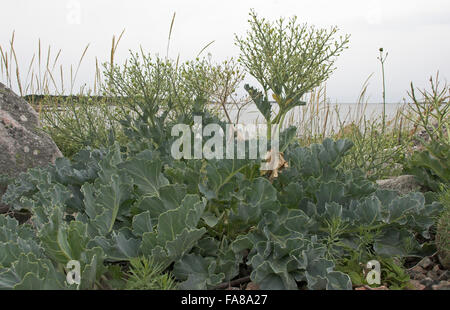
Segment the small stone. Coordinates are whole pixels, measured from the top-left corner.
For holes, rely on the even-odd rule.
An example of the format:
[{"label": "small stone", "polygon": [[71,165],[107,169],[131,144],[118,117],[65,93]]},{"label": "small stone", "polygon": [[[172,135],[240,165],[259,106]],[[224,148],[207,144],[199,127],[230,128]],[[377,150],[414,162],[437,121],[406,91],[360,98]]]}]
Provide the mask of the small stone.
[{"label": "small stone", "polygon": [[433,263],[429,257],[425,257],[417,264],[420,266],[425,269],[426,269],[430,268],[433,264]]},{"label": "small stone", "polygon": [[28,120],[26,116],[25,115],[21,115],[20,118],[20,119],[22,122],[26,122]]},{"label": "small stone", "polygon": [[28,146],[25,146],[23,150],[24,150],[25,153],[28,153],[30,150]]},{"label": "small stone", "polygon": [[440,281],[439,284],[432,285],[432,289],[435,290],[450,290],[450,282],[448,281]]},{"label": "small stone", "polygon": [[445,271],[440,268],[438,264],[434,265],[433,269],[430,270],[432,271],[436,274],[438,278],[442,275],[441,274],[445,273]]},{"label": "small stone", "polygon": [[226,288],[226,290],[240,290],[240,288],[236,287],[230,287]]},{"label": "small stone", "polygon": [[414,290],[423,290],[425,289],[425,285],[421,284],[420,281],[416,280],[410,280],[410,284],[411,284]]},{"label": "small stone", "polygon": [[443,271],[441,275],[440,275],[438,280],[440,281],[449,280],[450,272],[450,271],[446,270],[447,271]]},{"label": "small stone", "polygon": [[428,277],[424,278],[424,279],[420,281],[420,285],[421,284],[425,285],[425,287],[428,287],[434,284],[435,281],[431,278]]},{"label": "small stone", "polygon": [[433,280],[437,280],[439,277],[436,272],[435,272],[431,270],[432,271],[428,271],[426,275],[428,276],[426,277],[433,279]]},{"label": "small stone", "polygon": [[439,274],[440,274],[441,268],[439,268],[439,265],[434,265],[433,269],[430,269]]},{"label": "small stone", "polygon": [[365,286],[356,287],[355,290],[390,290],[385,286],[373,287],[373,288],[367,285],[363,285]]},{"label": "small stone", "polygon": [[426,275],[422,273],[417,273],[419,274],[415,274],[413,278],[416,280],[422,281],[423,280],[427,278],[427,276]]},{"label": "small stone", "polygon": [[409,270],[411,274],[423,274],[427,272],[421,267],[422,266],[417,265],[416,265]]},{"label": "small stone", "polygon": [[382,286],[371,288],[371,290],[390,290],[385,286],[384,285]]},{"label": "small stone", "polygon": [[260,289],[258,285],[256,283],[252,282],[251,282],[247,284],[246,289],[247,290],[258,290]]}]

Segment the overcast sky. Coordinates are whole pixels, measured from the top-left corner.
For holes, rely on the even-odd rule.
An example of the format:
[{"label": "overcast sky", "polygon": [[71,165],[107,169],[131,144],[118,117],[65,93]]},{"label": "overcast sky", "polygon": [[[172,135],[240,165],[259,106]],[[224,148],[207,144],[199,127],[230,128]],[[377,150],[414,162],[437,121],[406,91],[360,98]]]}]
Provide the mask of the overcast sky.
[{"label": "overcast sky", "polygon": [[112,36],[126,30],[118,49],[117,60],[122,62],[128,54],[128,50],[138,50],[141,44],[145,51],[165,55],[170,24],[174,11],[176,16],[170,49],[170,57],[192,58],[209,42],[216,40],[207,50],[217,60],[238,56],[239,52],[234,45],[234,34],[243,35],[248,28],[247,21],[250,8],[254,8],[259,15],[273,20],[281,16],[288,17],[297,14],[299,21],[320,26],[338,25],[342,34],[351,34],[349,49],[345,51],[336,64],[338,68],[327,83],[327,94],[333,102],[354,102],[357,98],[362,85],[366,78],[373,73],[369,90],[370,102],[381,101],[381,77],[379,64],[377,59],[379,46],[390,52],[386,64],[387,101],[400,102],[404,97],[411,81],[422,87],[427,85],[428,78],[439,70],[442,78],[448,78],[450,73],[450,0],[376,0],[372,1],[350,0],[239,0],[154,0],[150,1],[136,0],[119,1],[107,0],[16,0],[2,1],[0,15],[0,45],[4,47],[10,41],[11,35],[15,29],[15,48],[23,71],[27,71],[27,65],[36,51],[39,37],[43,46],[51,45],[53,51],[63,49],[60,62],[65,68],[77,63],[85,46],[91,44],[76,81],[90,83],[93,77],[95,56],[103,61],[108,60]]}]

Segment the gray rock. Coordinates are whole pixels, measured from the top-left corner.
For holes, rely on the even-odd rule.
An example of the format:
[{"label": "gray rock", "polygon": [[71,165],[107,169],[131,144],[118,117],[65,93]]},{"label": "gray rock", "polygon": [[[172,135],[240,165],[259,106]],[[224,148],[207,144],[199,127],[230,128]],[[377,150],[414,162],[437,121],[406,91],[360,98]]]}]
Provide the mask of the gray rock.
[{"label": "gray rock", "polygon": [[433,266],[433,264],[432,260],[428,257],[424,257],[417,265],[423,268],[424,269],[428,269]]},{"label": "gray rock", "polygon": [[438,280],[440,281],[449,280],[450,278],[450,271],[447,270],[445,271],[440,275]]},{"label": "gray rock", "polygon": [[428,271],[426,275],[428,275],[426,276],[432,279],[438,279],[439,277],[439,275],[435,272],[431,270],[432,271]]},{"label": "gray rock", "polygon": [[[61,152],[50,137],[40,129],[39,117],[37,113],[25,100],[18,96],[4,85],[0,82],[0,174],[6,175],[10,177],[14,177],[32,167],[45,166],[55,161],[57,157],[62,157]],[[0,184],[0,201],[5,188],[5,184]],[[4,211],[7,207],[0,204],[0,211]]]},{"label": "gray rock", "polygon": [[426,270],[425,270],[421,267],[417,265],[415,265],[415,266],[408,270],[407,272],[413,280],[423,280],[425,277],[426,279]]},{"label": "gray rock", "polygon": [[435,264],[437,265],[434,265],[431,271],[433,272],[439,277],[444,271],[440,269],[439,264]]},{"label": "gray rock", "polygon": [[410,272],[416,274],[423,274],[427,272],[418,264],[416,265],[410,269]]},{"label": "gray rock", "polygon": [[9,207],[1,203],[1,198],[4,193],[6,190],[6,185],[0,184],[0,214],[6,213],[8,211]]},{"label": "gray rock", "polygon": [[442,281],[440,282],[439,283],[439,284],[432,285],[432,289],[435,290],[450,290],[450,282],[448,281]]},{"label": "gray rock", "polygon": [[420,281],[416,280],[410,280],[410,283],[412,287],[412,289],[417,290],[424,290],[426,288],[425,285],[421,284]]},{"label": "gray rock", "polygon": [[431,278],[427,277],[420,281],[420,283],[424,285],[426,286],[424,287],[428,287],[434,285],[432,284],[437,284],[434,282],[436,281]]},{"label": "gray rock", "polygon": [[379,188],[386,189],[395,190],[399,192],[401,194],[406,194],[410,192],[416,191],[420,191],[421,187],[413,175],[404,175],[400,176],[388,179],[381,180],[377,180],[376,183],[378,184]]},{"label": "gray rock", "polygon": [[419,274],[415,274],[413,278],[414,280],[418,280],[421,281],[426,279],[428,277],[424,274],[420,273]]}]

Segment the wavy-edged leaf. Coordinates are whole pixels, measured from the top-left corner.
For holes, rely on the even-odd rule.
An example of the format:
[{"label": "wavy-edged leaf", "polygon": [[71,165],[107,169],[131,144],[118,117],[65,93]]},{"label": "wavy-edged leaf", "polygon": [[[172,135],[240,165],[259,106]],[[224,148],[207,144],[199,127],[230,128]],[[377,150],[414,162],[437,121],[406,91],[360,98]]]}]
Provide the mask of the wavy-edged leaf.
[{"label": "wavy-edged leaf", "polygon": [[166,177],[161,173],[162,169],[162,164],[160,160],[148,160],[133,158],[125,162],[120,165],[120,168],[124,169],[133,179],[134,183],[138,188],[141,194],[151,196],[155,195],[158,196],[159,194],[159,188],[169,183]]}]

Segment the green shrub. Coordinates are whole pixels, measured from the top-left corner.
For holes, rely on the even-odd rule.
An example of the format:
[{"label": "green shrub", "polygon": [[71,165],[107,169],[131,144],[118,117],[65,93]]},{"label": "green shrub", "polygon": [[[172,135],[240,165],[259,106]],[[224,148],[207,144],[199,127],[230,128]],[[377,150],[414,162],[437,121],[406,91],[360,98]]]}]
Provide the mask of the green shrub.
[{"label": "green shrub", "polygon": [[425,187],[430,190],[437,192],[440,190],[441,184],[449,184],[450,180],[450,145],[439,143],[435,141],[432,141],[426,144],[426,150],[413,153],[405,167],[406,171],[416,176],[416,179]]},{"label": "green shrub", "polygon": [[375,180],[402,174],[401,173],[406,162],[406,155],[411,145],[410,137],[402,131],[401,127],[386,128],[384,134],[382,132],[382,125],[376,120],[366,120],[359,126],[352,124],[342,129],[337,135],[337,137],[350,139],[355,145],[344,160],[343,165],[343,169],[362,169],[370,179]]},{"label": "green shrub", "polygon": [[[303,96],[317,87],[327,79],[335,69],[334,64],[337,58],[346,47],[349,41],[349,35],[336,39],[334,38],[338,31],[337,26],[329,29],[319,29],[303,24],[298,24],[295,16],[287,22],[281,17],[276,23],[272,23],[263,18],[258,18],[256,11],[251,11],[249,20],[250,28],[245,38],[236,37],[236,45],[240,48],[241,54],[239,60],[249,74],[255,78],[262,88],[262,91],[245,84],[245,88],[268,124],[268,138],[271,138],[271,124],[283,124],[286,114],[294,107],[306,104],[302,100]],[[272,116],[271,95],[278,107],[277,115]]]},{"label": "green shrub", "polygon": [[210,60],[197,58],[181,64],[170,59],[154,58],[141,52],[140,54],[136,53],[131,54],[131,58],[122,66],[113,66],[105,65],[105,71],[106,81],[104,85],[104,92],[118,111],[118,119],[128,140],[133,143],[135,151],[158,147],[163,151],[171,149],[163,146],[168,146],[173,140],[170,130],[173,124],[182,123],[192,125],[194,115],[201,115],[205,119],[214,119],[216,123],[220,122],[220,109],[230,119],[225,105],[230,97],[234,94],[239,83],[243,78],[243,74],[233,60],[228,60],[218,64],[213,64]]},{"label": "green shrub", "polygon": [[50,134],[50,135],[60,149],[64,156],[70,157],[77,153],[82,149],[87,147],[98,148],[106,147],[114,141],[118,141],[124,143],[124,134],[118,121],[116,107],[109,102],[106,98],[96,98],[92,99],[89,95],[79,95],[81,96],[57,97],[46,96],[41,102],[41,117],[43,124],[43,129]]},{"label": "green shrub", "polygon": [[419,136],[417,138],[421,144],[422,149],[414,153],[411,157],[409,164],[405,167],[405,171],[416,175],[418,181],[431,190],[438,191],[441,183],[446,184],[450,183],[450,136],[449,132],[450,124],[450,108],[448,90],[449,88],[447,84],[440,88],[439,78],[437,75],[436,80],[430,79],[431,91],[424,90],[420,92],[423,98],[418,98],[412,83],[409,95],[412,100],[410,107],[415,113],[412,119],[415,124],[417,130],[422,130],[426,133],[427,139],[424,139]]}]

